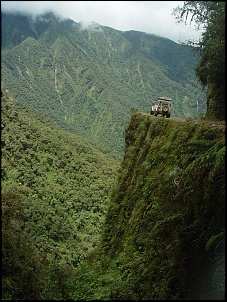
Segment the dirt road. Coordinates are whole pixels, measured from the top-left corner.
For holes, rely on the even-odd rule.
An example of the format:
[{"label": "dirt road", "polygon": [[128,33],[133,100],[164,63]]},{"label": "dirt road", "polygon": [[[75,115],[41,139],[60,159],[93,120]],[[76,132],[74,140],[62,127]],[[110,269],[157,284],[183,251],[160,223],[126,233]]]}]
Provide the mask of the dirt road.
[{"label": "dirt road", "polygon": [[226,125],[226,121],[218,121],[204,120],[200,120],[188,118],[184,119],[172,116],[170,118],[162,117],[161,115],[155,116],[148,114],[150,113],[145,112],[141,112],[141,114],[145,115],[149,115],[152,118],[164,118],[168,120],[174,120],[184,122],[201,123],[207,124],[211,125],[215,127],[219,127],[225,129]]}]

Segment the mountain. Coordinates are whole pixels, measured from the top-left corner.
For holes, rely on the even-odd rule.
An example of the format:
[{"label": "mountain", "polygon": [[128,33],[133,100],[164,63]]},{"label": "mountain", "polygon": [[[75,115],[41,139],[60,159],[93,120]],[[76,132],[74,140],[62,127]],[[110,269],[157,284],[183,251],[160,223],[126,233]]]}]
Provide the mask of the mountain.
[{"label": "mountain", "polygon": [[119,162],[101,153],[79,136],[61,129],[58,125],[43,117],[32,108],[15,103],[10,97],[3,96],[1,100],[2,108],[1,130],[2,172],[1,178],[2,216],[2,270],[3,300],[76,300],[224,300],[225,228],[225,123],[217,122],[157,118],[135,110],[125,131],[125,150],[124,157],[119,170]]},{"label": "mountain", "polygon": [[133,109],[149,112],[153,100],[160,96],[171,97],[173,102],[173,116],[184,117],[197,117],[200,113],[204,113],[206,108],[205,93],[196,79],[194,70],[198,58],[193,47],[179,45],[171,40],[142,32],[132,31],[123,32],[94,23],[91,27],[84,28],[82,24],[49,13],[33,19],[29,16],[19,15],[1,14],[2,22],[2,49],[1,82],[3,91],[8,91],[15,100],[21,103],[29,105],[42,114],[51,119],[63,128],[84,137],[97,144],[99,149],[110,154],[112,150],[116,153],[115,157],[122,156],[124,145],[123,134]]},{"label": "mountain", "polygon": [[206,122],[184,121],[173,119],[156,118],[144,113],[134,112],[125,134],[125,153],[117,181],[112,191],[110,203],[103,228],[102,239],[97,249],[90,254],[85,261],[72,275],[71,286],[68,282],[68,292],[74,301],[83,300],[119,301],[166,300],[225,300],[225,153],[226,149],[225,140],[225,123],[210,124]]}]

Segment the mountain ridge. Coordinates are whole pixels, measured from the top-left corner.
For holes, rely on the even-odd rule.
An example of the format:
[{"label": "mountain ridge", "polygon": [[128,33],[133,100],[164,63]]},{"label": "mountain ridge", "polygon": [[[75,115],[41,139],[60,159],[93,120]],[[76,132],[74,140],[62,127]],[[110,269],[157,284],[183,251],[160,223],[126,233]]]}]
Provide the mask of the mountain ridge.
[{"label": "mountain ridge", "polygon": [[[194,117],[205,111],[205,93],[196,79],[194,69],[197,60],[193,53],[194,48],[180,45],[168,39],[145,33],[134,31],[123,32],[104,26],[96,25],[87,29],[82,28],[80,24],[68,19],[60,20],[52,17],[47,20],[37,19],[33,31],[23,16],[19,27],[12,16],[2,14],[2,88],[9,91],[15,99],[33,106],[53,119],[62,127],[112,149],[122,155],[123,149],[123,139],[122,135],[129,119],[133,107],[141,111],[149,111],[152,100],[162,95],[172,97],[174,107],[173,116]],[[13,45],[14,41],[17,46],[10,47],[6,45]],[[34,38],[37,43],[29,39]]]}]

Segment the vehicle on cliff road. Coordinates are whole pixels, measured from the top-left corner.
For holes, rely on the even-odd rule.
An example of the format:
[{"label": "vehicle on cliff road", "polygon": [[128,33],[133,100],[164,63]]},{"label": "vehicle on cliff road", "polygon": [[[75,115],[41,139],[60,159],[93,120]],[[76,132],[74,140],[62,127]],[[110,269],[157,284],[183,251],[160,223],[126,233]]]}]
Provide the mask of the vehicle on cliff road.
[{"label": "vehicle on cliff road", "polygon": [[159,97],[152,105],[152,107],[150,113],[151,115],[158,116],[156,115],[160,114],[164,117],[167,116],[165,117],[169,118],[172,111],[172,103],[171,98]]}]

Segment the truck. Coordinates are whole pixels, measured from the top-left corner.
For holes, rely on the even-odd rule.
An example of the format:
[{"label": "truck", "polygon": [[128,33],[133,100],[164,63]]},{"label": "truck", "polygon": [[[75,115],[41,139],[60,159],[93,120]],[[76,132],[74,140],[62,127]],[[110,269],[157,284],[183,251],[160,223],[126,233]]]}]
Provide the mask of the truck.
[{"label": "truck", "polygon": [[171,114],[172,110],[172,102],[171,98],[162,97],[158,97],[156,101],[153,102],[151,109],[150,114],[156,116],[159,114],[160,114],[164,117],[169,118]]}]

